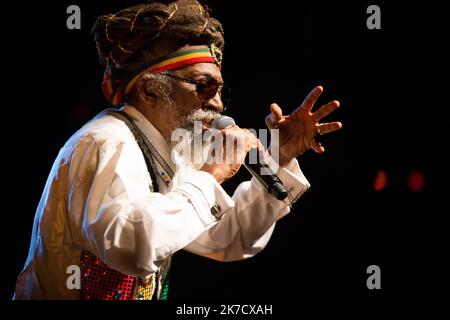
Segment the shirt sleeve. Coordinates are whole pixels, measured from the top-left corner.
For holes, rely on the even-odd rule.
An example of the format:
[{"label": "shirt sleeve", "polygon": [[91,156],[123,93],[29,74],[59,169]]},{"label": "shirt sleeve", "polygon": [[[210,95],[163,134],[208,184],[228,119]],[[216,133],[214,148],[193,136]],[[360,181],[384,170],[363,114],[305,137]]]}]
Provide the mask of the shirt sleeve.
[{"label": "shirt sleeve", "polygon": [[300,168],[297,160],[293,159],[285,168],[277,166],[275,171],[285,187],[289,192],[289,197],[283,201],[278,200],[267,192],[260,182],[254,178],[239,185],[233,196],[235,205],[229,208],[220,221],[202,234],[185,248],[188,251],[220,261],[230,261],[246,259],[259,253],[267,244],[273,232],[276,222],[290,211],[290,205],[298,199],[310,186]]},{"label": "shirt sleeve", "polygon": [[93,140],[81,144],[74,149],[70,165],[67,201],[71,232],[74,244],[93,253],[113,269],[123,273],[146,277],[155,272],[165,258],[189,244],[215,223],[217,219],[211,212],[211,206],[218,203],[227,211],[228,205],[234,203],[216,181],[205,172],[194,172],[191,181],[179,184],[166,194],[151,192],[151,182],[142,153],[135,142],[121,142],[116,145],[103,146]]}]

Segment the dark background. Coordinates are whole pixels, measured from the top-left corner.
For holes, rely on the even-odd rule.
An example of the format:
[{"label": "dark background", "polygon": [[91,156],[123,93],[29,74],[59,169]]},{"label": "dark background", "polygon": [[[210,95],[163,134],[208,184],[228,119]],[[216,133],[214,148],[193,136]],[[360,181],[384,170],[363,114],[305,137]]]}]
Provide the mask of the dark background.
[{"label": "dark background", "polygon": [[[437,16],[445,9],[428,2],[420,6],[407,1],[343,3],[309,1],[207,1],[215,16],[224,24],[226,45],[223,68],[224,79],[232,88],[233,105],[227,113],[243,127],[262,128],[270,103],[277,102],[286,112],[297,107],[313,86],[322,85],[325,89],[319,104],[338,98],[342,107],[326,119],[343,121],[344,127],[341,132],[322,138],[327,151],[322,156],[310,151],[299,158],[300,166],[313,187],[297,202],[293,211],[279,222],[267,248],[254,258],[242,262],[220,263],[184,252],[176,253],[174,260],[170,298],[203,300],[232,298],[269,299],[295,299],[303,297],[393,297],[416,296],[448,298],[450,294],[449,231],[449,167],[447,131],[449,127],[447,76],[443,73],[448,39],[437,34],[444,20]],[[103,70],[98,63],[90,28],[98,15],[117,11],[134,1],[62,1],[19,2],[4,11],[3,62],[3,144],[4,176],[3,185],[4,221],[2,234],[4,246],[1,296],[9,300],[14,292],[15,278],[26,260],[34,214],[53,161],[62,145],[80,126],[107,106],[100,89]],[[72,4],[81,6],[82,30],[68,30],[66,8]],[[381,30],[368,30],[366,7],[375,3],[381,7]],[[381,290],[368,290],[366,268],[373,263],[381,268]],[[413,192],[407,180],[414,171],[424,179],[423,188]],[[387,185],[380,192],[374,189],[375,176],[381,169],[387,176]],[[230,192],[247,173],[242,172],[225,186]]]}]

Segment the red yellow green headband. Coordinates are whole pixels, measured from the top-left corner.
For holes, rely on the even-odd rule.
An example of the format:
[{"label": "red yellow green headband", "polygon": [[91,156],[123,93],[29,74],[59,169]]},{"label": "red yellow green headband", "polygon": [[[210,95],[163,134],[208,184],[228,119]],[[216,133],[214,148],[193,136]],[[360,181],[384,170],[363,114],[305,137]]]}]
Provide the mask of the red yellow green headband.
[{"label": "red yellow green headband", "polygon": [[112,83],[112,75],[111,68],[106,68],[102,84],[102,90],[104,95],[107,99],[110,102],[114,105],[118,106],[122,104],[122,96],[127,94],[132,88],[141,74],[146,71],[149,71],[155,73],[182,68],[195,63],[215,63],[220,66],[222,57],[220,50],[216,46],[212,45],[209,48],[193,49],[175,52],[158,60],[158,61],[135,76],[123,87],[118,87],[114,89]]}]

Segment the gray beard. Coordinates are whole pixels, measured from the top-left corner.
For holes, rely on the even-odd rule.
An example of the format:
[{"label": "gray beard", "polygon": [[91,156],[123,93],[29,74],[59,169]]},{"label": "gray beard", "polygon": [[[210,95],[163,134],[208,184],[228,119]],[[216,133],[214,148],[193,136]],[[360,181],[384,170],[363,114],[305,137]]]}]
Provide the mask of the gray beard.
[{"label": "gray beard", "polygon": [[[173,119],[176,126],[174,127],[184,129],[186,133],[181,140],[168,142],[171,150],[176,148],[180,155],[183,157],[186,164],[197,170],[201,168],[206,160],[211,143],[208,141],[203,141],[202,136],[202,132],[198,130],[198,123],[197,126],[197,130],[195,130],[195,122],[202,122],[210,125],[216,118],[220,116],[220,113],[210,110],[197,109],[186,116],[177,119]],[[202,141],[201,148],[194,147],[195,140]],[[171,116],[177,113],[171,112]],[[181,146],[183,151],[179,151]],[[194,155],[194,151],[198,153]],[[201,156],[197,154],[201,152]]]}]

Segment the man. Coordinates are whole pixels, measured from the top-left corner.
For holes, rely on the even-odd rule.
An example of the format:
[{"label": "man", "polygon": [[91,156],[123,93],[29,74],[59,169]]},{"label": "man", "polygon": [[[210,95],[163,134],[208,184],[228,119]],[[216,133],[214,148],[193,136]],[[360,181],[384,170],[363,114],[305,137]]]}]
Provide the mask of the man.
[{"label": "man", "polygon": [[[175,2],[155,3],[127,8],[115,14],[99,17],[93,28],[99,56],[106,67],[102,90],[109,101],[121,109],[108,109],[89,122],[71,137],[61,150],[51,171],[36,214],[28,259],[17,281],[15,299],[163,299],[167,297],[168,277],[171,256],[180,249],[221,261],[232,261],[252,257],[265,247],[274,229],[275,222],[289,212],[289,207],[310,187],[294,158],[311,148],[320,154],[324,149],[317,139],[317,135],[332,132],[342,127],[338,121],[319,125],[318,121],[339,106],[336,100],[311,113],[313,106],[323,89],[319,86],[313,90],[300,107],[290,115],[284,116],[279,106],[271,104],[271,114],[265,119],[270,129],[279,129],[279,163],[274,168],[290,194],[289,199],[281,201],[270,195],[256,179],[241,183],[231,198],[220,185],[236,174],[249,150],[255,148],[262,150],[261,143],[247,130],[234,125],[222,130],[222,134],[236,143],[232,164],[225,161],[204,161],[197,167],[182,160],[173,144],[172,135],[177,128],[192,130],[195,121],[201,121],[206,128],[223,112],[221,58],[224,44],[222,27],[197,1],[181,0]],[[80,281],[69,276],[77,267],[81,268]]]}]

